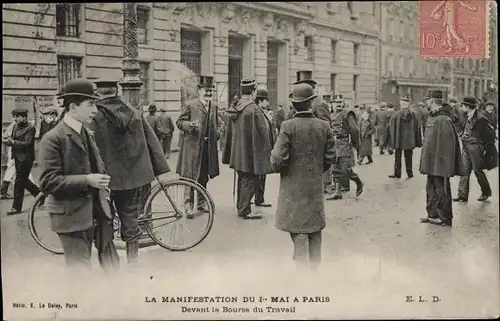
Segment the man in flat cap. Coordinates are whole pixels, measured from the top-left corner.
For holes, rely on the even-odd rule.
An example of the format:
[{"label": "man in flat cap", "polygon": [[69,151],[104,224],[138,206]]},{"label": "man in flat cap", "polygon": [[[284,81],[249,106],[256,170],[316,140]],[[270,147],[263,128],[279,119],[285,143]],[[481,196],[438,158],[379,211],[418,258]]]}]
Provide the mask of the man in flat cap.
[{"label": "man in flat cap", "polygon": [[96,103],[98,110],[90,126],[95,132],[96,142],[107,170],[111,177],[109,188],[111,192],[111,199],[115,206],[121,222],[121,229],[120,234],[122,239],[126,244],[127,261],[131,264],[137,263],[138,257],[139,239],[142,234],[138,221],[144,195],[150,190],[151,183],[155,177],[170,171],[159,141],[153,128],[149,125],[142,112],[128,105],[118,94],[118,81],[101,80],[95,82],[100,99]]},{"label": "man in flat cap", "polygon": [[477,201],[484,201],[492,195],[490,184],[483,170],[486,169],[491,169],[485,161],[488,148],[486,147],[495,145],[494,130],[484,115],[476,110],[477,102],[474,97],[465,97],[460,105],[467,118],[464,124],[464,129],[461,138],[463,145],[463,152],[462,157],[465,167],[466,173],[460,179],[458,191],[458,197],[453,200],[457,202],[467,202],[469,194],[469,185],[471,172],[474,171],[482,193]]},{"label": "man in flat cap", "polygon": [[[219,176],[219,164],[217,143],[220,138],[222,125],[218,116],[218,108],[212,101],[212,97],[214,88],[213,77],[209,76],[200,76],[200,81],[198,85],[198,90],[199,98],[194,99],[186,102],[176,123],[177,126],[181,132],[180,141],[180,149],[176,172],[181,176],[195,180],[206,188],[209,180]],[[198,202],[194,202],[194,192],[190,189],[186,189],[185,206],[188,218],[194,218],[194,212],[203,213],[208,211],[208,204],[204,203],[202,196],[198,195],[199,198]],[[198,208],[193,208],[196,203]]]},{"label": "man in flat cap", "polygon": [[[257,187],[260,183],[260,177],[269,174],[273,172],[270,162],[270,156],[274,140],[272,133],[272,127],[263,110],[254,102],[257,94],[257,86],[255,80],[251,79],[243,79],[240,84],[242,95],[238,102],[235,106],[231,106],[227,111],[229,118],[226,141],[222,156],[222,160],[223,164],[228,164],[232,169],[236,170],[238,176],[237,189],[237,216],[246,219],[261,219],[262,215],[252,212],[251,205],[251,199],[255,194]],[[255,201],[260,202],[257,198]]]},{"label": "man in flat cap", "polygon": [[311,111],[311,101],[317,95],[310,85],[304,83],[294,86],[292,101],[297,112],[292,119],[283,122],[281,131],[271,154],[271,162],[275,171],[280,173],[281,178],[276,215],[275,227],[280,230],[289,233],[294,245],[294,252],[293,259],[300,264],[310,264],[314,268],[318,266],[321,261],[322,231],[326,225],[325,214],[324,196],[322,187],[323,175],[335,160],[335,149],[333,135],[328,122],[316,118]]},{"label": "man in flat cap", "polygon": [[426,208],[428,216],[421,219],[421,223],[428,223],[441,226],[451,226],[453,217],[450,178],[457,175],[463,175],[465,171],[460,155],[460,148],[459,139],[453,124],[452,118],[453,112],[448,104],[443,107],[443,95],[442,91],[433,91],[427,102],[431,110],[427,124],[421,156],[420,167],[420,173],[427,175],[426,192]]},{"label": "man in flat cap", "polygon": [[44,111],[42,120],[40,123],[39,137],[38,138],[40,139],[50,130],[55,127],[58,121],[59,114],[55,107],[52,107]]},{"label": "man in flat cap", "polygon": [[32,124],[28,122],[28,110],[17,108],[11,112],[15,123],[10,134],[2,141],[11,148],[11,155],[15,165],[15,170],[16,176],[14,186],[14,198],[11,209],[7,211],[7,215],[12,215],[21,213],[24,199],[24,192],[26,188],[33,196],[37,196],[40,191],[38,187],[34,183],[30,181],[29,177],[35,158],[35,153],[34,149],[36,129]]},{"label": "man in flat cap", "polygon": [[363,192],[363,184],[358,175],[351,169],[355,165],[354,150],[359,147],[359,129],[357,120],[354,111],[346,107],[345,102],[341,95],[336,95],[334,102],[336,113],[332,120],[332,129],[335,140],[336,156],[336,160],[332,168],[332,174],[335,185],[335,191],[333,195],[327,198],[327,200],[337,200],[342,199],[342,189],[346,190],[349,186],[350,179],[355,182],[357,186],[356,193],[357,197]]},{"label": "man in flat cap", "polygon": [[95,96],[93,85],[89,80],[80,78],[68,81],[60,95],[64,100],[64,115],[61,121],[51,130],[42,137],[39,150],[41,175],[40,176],[40,186],[44,194],[48,195],[45,207],[50,214],[52,230],[58,234],[64,253],[66,264],[74,268],[82,268],[87,271],[91,269],[91,253],[93,240],[98,251],[99,261],[103,269],[107,270],[118,266],[119,258],[113,243],[113,231],[111,210],[107,199],[110,177],[106,172],[93,135],[84,125],[90,122],[97,112],[95,101],[99,97]]},{"label": "man in flat cap", "polygon": [[410,109],[409,106],[410,99],[406,96],[401,98],[400,104],[401,109],[396,112],[389,122],[388,130],[389,138],[391,141],[391,145],[395,150],[394,173],[388,177],[392,178],[401,178],[401,174],[402,166],[401,161],[403,153],[404,153],[406,171],[408,178],[413,178],[413,149],[422,146],[422,139],[419,122],[415,112]]}]

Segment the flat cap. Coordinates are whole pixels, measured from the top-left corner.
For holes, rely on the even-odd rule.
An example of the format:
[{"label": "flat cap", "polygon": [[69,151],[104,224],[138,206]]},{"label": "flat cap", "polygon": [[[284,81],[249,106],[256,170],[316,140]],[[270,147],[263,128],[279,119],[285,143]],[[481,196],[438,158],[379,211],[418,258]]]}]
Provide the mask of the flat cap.
[{"label": "flat cap", "polygon": [[243,87],[255,86],[256,85],[256,81],[254,79],[246,78],[244,79],[242,79],[240,83],[240,86]]},{"label": "flat cap", "polygon": [[441,99],[443,98],[443,91],[439,90],[433,90],[430,94],[430,98]]},{"label": "flat cap", "polygon": [[114,88],[118,87],[118,80],[107,79],[103,78],[104,79],[99,79],[93,82],[96,84],[97,88]]},{"label": "flat cap", "polygon": [[28,109],[22,108],[16,108],[12,110],[11,114],[14,116],[27,116],[28,112]]}]

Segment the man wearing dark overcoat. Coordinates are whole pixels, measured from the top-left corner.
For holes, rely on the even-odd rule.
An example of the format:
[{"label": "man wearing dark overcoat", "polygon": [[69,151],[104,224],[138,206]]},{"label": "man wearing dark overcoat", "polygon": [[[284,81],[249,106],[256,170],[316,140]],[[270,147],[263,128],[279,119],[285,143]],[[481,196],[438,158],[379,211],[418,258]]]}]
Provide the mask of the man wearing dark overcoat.
[{"label": "man wearing dark overcoat", "polygon": [[335,184],[335,193],[326,200],[335,200],[342,199],[342,187],[349,187],[349,180],[353,180],[357,184],[356,196],[359,196],[363,190],[363,184],[358,176],[352,169],[355,163],[354,154],[354,149],[358,149],[359,145],[359,129],[354,111],[345,106],[345,102],[341,95],[336,95],[334,101],[336,112],[331,125],[335,139],[336,157],[332,170],[333,181]]},{"label": "man wearing dark overcoat", "polygon": [[3,142],[11,148],[11,153],[15,166],[14,198],[11,209],[7,211],[7,215],[12,215],[21,213],[24,199],[24,192],[26,188],[33,196],[37,196],[40,190],[29,178],[30,173],[35,159],[35,138],[36,130],[34,126],[28,122],[28,109],[13,109],[12,114],[15,124],[13,127],[11,135],[7,136]]},{"label": "man wearing dark overcoat", "polygon": [[498,117],[496,107],[493,102],[486,102],[485,107],[483,114],[488,120],[489,124],[493,127],[494,131],[496,131],[498,124]]},{"label": "man wearing dark overcoat", "polygon": [[138,257],[139,239],[142,233],[137,221],[141,210],[143,198],[150,189],[151,183],[155,177],[170,171],[160,143],[153,129],[148,123],[140,110],[136,110],[123,101],[122,97],[118,96],[118,82],[113,80],[104,80],[95,81],[101,99],[96,102],[98,111],[90,127],[95,130],[95,138],[102,158],[111,178],[109,186],[111,193],[111,198],[117,210],[121,223],[121,238],[126,243],[127,259],[129,263],[136,263]]},{"label": "man wearing dark overcoat", "polygon": [[458,104],[457,100],[453,98],[449,100],[449,105],[451,106],[453,113],[453,118],[454,124],[456,131],[460,136],[463,131],[463,125],[465,121],[466,117],[466,116],[462,110],[460,105]]},{"label": "man wearing dark overcoat", "polygon": [[401,172],[402,168],[401,159],[404,152],[406,172],[409,179],[413,177],[413,164],[412,160],[414,148],[422,146],[422,138],[420,130],[420,126],[416,114],[409,107],[409,97],[402,97],[400,104],[401,109],[394,114],[389,123],[389,137],[391,141],[391,145],[395,148],[394,174],[388,176],[392,178],[401,178]]},{"label": "man wearing dark overcoat", "polygon": [[388,103],[385,108],[380,111],[377,116],[377,120],[376,122],[378,130],[379,140],[379,146],[380,154],[383,155],[385,154],[385,149],[387,148],[390,155],[393,155],[393,150],[389,143],[388,127],[391,119],[394,114],[394,107],[392,103]]},{"label": "man wearing dark overcoat", "polygon": [[[176,173],[183,177],[189,178],[196,181],[206,188],[209,180],[219,176],[219,164],[217,143],[220,138],[221,124],[218,115],[218,107],[212,103],[212,95],[214,87],[212,76],[200,76],[200,81],[198,85],[198,90],[199,98],[188,101],[182,108],[181,113],[176,123],[181,132],[180,141],[180,148]],[[185,204],[185,208],[188,213],[188,218],[193,218],[193,211],[208,212],[208,204],[204,203],[201,195],[198,195],[199,199],[196,210],[193,207],[195,203],[193,190],[186,190]]]},{"label": "man wearing dark overcoat", "polygon": [[50,214],[52,230],[58,234],[63,249],[66,262],[68,266],[87,269],[91,268],[91,252],[93,240],[95,239],[101,265],[105,270],[119,266],[119,257],[113,243],[113,232],[111,211],[107,200],[110,177],[106,172],[93,135],[85,126],[95,115],[97,111],[93,84],[85,79],[73,79],[66,84],[61,95],[64,100],[65,111],[62,120],[49,132],[44,135],[40,143],[39,162],[41,171],[40,178],[41,189],[47,196],[45,207]]},{"label": "man wearing dark overcoat", "polygon": [[58,115],[59,117],[57,110],[54,108],[50,108],[43,113],[43,118],[40,123],[40,128],[39,130],[38,139],[40,139],[49,131],[53,128],[55,127],[58,122]]},{"label": "man wearing dark overcoat", "polygon": [[162,108],[161,113],[158,117],[157,126],[156,130],[159,136],[160,140],[162,144],[163,151],[167,159],[170,158],[171,144],[174,131],[175,127],[171,118],[166,112],[166,108]]},{"label": "man wearing dark overcoat", "polygon": [[159,140],[160,138],[160,136],[157,130],[158,128],[158,115],[156,114],[157,110],[156,104],[150,104],[149,108],[148,106],[148,110],[149,114],[146,117],[146,119],[148,123],[155,133],[155,136],[156,134]]},{"label": "man wearing dark overcoat", "polygon": [[322,229],[326,226],[324,198],[322,186],[323,174],[335,160],[335,148],[333,135],[329,123],[314,116],[310,110],[311,106],[311,101],[316,95],[310,85],[303,83],[294,86],[292,101],[297,112],[292,119],[284,121],[276,143],[271,154],[271,162],[275,171],[280,173],[280,183],[275,225],[277,229],[290,233],[291,238],[294,244],[294,260],[299,263],[310,262],[312,267],[317,267],[321,260]]},{"label": "man wearing dark overcoat", "polygon": [[285,112],[282,105],[278,105],[276,112],[275,118],[276,120],[276,126],[279,133],[281,126],[282,123],[285,119]]},{"label": "man wearing dark overcoat", "polygon": [[462,110],[467,117],[463,126],[464,130],[460,137],[463,143],[463,152],[462,157],[465,167],[466,174],[461,176],[458,191],[458,197],[453,201],[462,202],[468,202],[470,176],[473,170],[479,184],[482,193],[477,201],[484,201],[492,195],[491,187],[483,170],[485,169],[485,158],[488,146],[495,146],[494,130],[484,115],[476,110],[477,102],[474,97],[465,97],[462,102]]},{"label": "man wearing dark overcoat", "polygon": [[264,112],[255,102],[256,92],[256,82],[252,79],[243,79],[241,83],[241,88],[242,96],[236,105],[227,109],[229,120],[225,145],[223,152],[222,159],[223,164],[229,164],[230,168],[236,170],[238,176],[237,189],[237,207],[238,217],[246,219],[262,219],[261,215],[256,213],[252,213],[251,206],[251,199],[255,194],[259,181],[259,177],[269,174],[273,172],[270,163],[270,154],[274,142],[271,125]]},{"label": "man wearing dark overcoat", "polygon": [[442,226],[451,226],[453,217],[451,192],[450,183],[450,177],[464,174],[464,167],[460,155],[460,146],[458,136],[454,127],[452,118],[453,112],[450,106],[443,106],[443,95],[442,91],[432,91],[430,99],[426,100],[431,109],[427,123],[427,128],[425,134],[421,156],[420,171],[422,174],[427,175],[426,192],[426,208],[428,216],[420,220],[423,223],[429,223]]}]

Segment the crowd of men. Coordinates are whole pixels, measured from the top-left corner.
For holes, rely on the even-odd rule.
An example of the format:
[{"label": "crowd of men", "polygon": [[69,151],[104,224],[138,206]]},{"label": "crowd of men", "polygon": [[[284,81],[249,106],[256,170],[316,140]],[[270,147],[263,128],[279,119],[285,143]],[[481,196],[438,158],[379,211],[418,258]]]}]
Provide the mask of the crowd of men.
[{"label": "crowd of men", "polygon": [[[426,207],[428,215],[422,222],[443,226],[452,226],[452,201],[468,202],[470,174],[474,171],[483,193],[477,201],[484,201],[493,194],[483,170],[497,167],[498,158],[495,142],[497,107],[493,102],[480,103],[475,97],[465,97],[461,102],[451,99],[446,103],[441,90],[434,90],[421,102],[413,106],[408,96],[401,97],[401,108],[397,111],[392,104],[379,104],[379,109],[363,106],[350,107],[340,95],[320,95],[311,72],[301,72],[289,96],[289,113],[280,106],[273,111],[270,105],[269,92],[251,79],[241,80],[241,97],[236,97],[226,110],[220,110],[212,99],[214,77],[201,76],[198,86],[198,97],[185,102],[175,125],[180,131],[180,148],[176,172],[181,176],[195,180],[206,188],[209,181],[219,175],[221,162],[235,171],[236,216],[243,219],[262,219],[261,214],[252,211],[252,206],[271,207],[264,198],[266,174],[280,173],[280,187],[276,213],[276,228],[290,234],[294,247],[294,258],[299,262],[311,262],[314,267],[321,261],[321,231],[326,226],[324,200],[340,200],[350,189],[350,180],[356,183],[356,196],[362,195],[364,183],[352,168],[367,158],[368,164],[373,163],[373,141],[379,146],[380,152],[394,154],[394,171],[388,176],[395,179],[401,178],[403,155],[408,179],[413,177],[413,149],[422,147],[419,172],[427,176],[426,191]],[[63,101],[64,113],[56,119],[53,114],[48,116],[40,144],[40,187],[33,184],[29,177],[34,158],[35,127],[27,121],[27,110],[16,109],[12,113],[15,123],[3,140],[11,149],[16,175],[13,206],[8,215],[22,212],[24,189],[35,195],[41,191],[48,196],[45,205],[50,213],[53,231],[59,235],[68,265],[89,267],[92,242],[96,242],[100,262],[105,270],[116,268],[120,262],[113,243],[112,223],[108,198],[114,203],[121,221],[121,237],[127,245],[128,263],[137,263],[138,241],[141,234],[137,221],[143,196],[156,176],[170,171],[167,160],[175,126],[164,110],[158,117],[153,103],[147,116],[129,106],[118,94],[118,81],[74,79],[68,82],[58,97]],[[184,203],[187,218],[194,219],[193,211],[209,211],[202,199],[195,203],[193,192],[186,189]],[[449,178],[457,175],[461,176],[457,197],[453,200]],[[222,151],[220,162],[218,146]]]}]

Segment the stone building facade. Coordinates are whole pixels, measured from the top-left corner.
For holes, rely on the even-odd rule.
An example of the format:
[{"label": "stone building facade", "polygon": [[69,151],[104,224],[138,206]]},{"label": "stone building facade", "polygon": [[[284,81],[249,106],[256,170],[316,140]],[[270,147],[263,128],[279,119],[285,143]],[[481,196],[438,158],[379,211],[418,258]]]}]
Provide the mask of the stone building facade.
[{"label": "stone building facade", "polygon": [[421,58],[418,54],[419,35],[418,26],[418,1],[382,1],[380,3],[381,17],[384,22],[381,26],[380,37],[381,45],[380,88],[383,101],[391,102],[398,106],[400,97],[405,95],[410,97],[412,102],[418,102],[432,89],[440,88],[448,92],[451,88],[451,65],[446,59]]},{"label": "stone building facade", "polygon": [[[217,103],[222,108],[227,107],[234,94],[239,94],[239,80],[244,77],[254,77],[260,85],[266,86],[270,91],[273,108],[278,104],[286,106],[288,94],[299,70],[310,70],[323,93],[341,94],[354,103],[374,103],[379,99],[378,80],[379,52],[378,33],[380,22],[378,3],[346,1],[342,2],[256,2],[196,3],[138,3],[139,59],[141,63],[141,77],[144,83],[140,98],[144,105],[153,102],[160,108],[166,108],[175,121],[181,109],[181,87],[187,66],[196,75],[214,75]],[[53,103],[53,97],[67,80],[79,76],[94,79],[102,77],[122,78],[123,39],[123,3],[84,3],[75,5],[48,3],[42,4],[3,4],[3,42],[4,46],[3,77],[4,105],[8,96],[10,100],[4,110],[4,119],[10,119],[10,110],[16,106],[33,106],[35,111]]]}]

